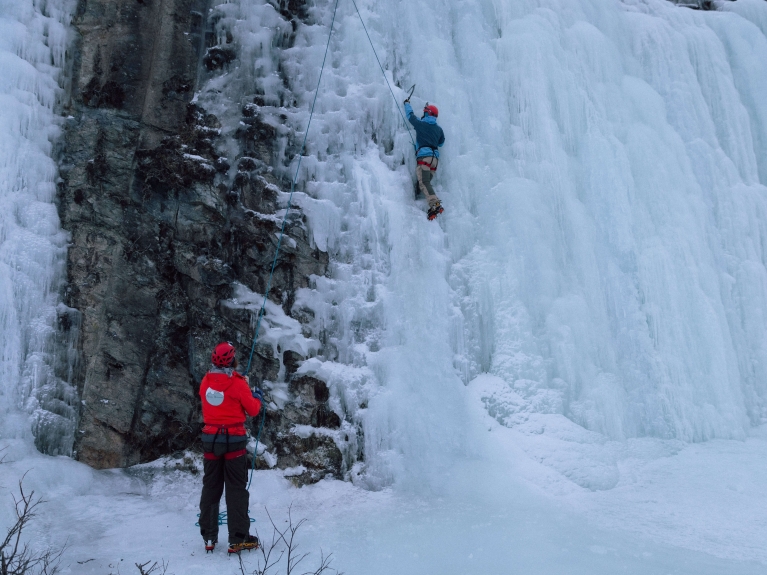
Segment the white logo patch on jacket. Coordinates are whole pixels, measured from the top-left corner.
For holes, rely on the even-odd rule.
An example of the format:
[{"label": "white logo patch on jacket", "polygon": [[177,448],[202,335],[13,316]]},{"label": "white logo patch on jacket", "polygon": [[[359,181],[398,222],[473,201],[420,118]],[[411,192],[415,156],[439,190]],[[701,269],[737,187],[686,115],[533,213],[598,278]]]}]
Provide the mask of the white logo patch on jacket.
[{"label": "white logo patch on jacket", "polygon": [[205,395],[207,401],[210,405],[215,406],[219,406],[223,403],[224,399],[224,392],[218,391],[211,388],[208,388]]}]

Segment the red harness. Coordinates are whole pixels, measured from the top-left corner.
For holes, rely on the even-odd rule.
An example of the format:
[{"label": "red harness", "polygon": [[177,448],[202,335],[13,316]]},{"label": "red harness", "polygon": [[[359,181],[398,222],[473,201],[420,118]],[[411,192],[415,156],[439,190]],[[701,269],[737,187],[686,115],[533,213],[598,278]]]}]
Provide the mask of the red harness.
[{"label": "red harness", "polygon": [[436,171],[437,167],[433,165],[432,159],[435,157],[431,155],[429,163],[420,159],[416,161],[418,165],[420,165],[428,167],[431,171]]},{"label": "red harness", "polygon": [[204,459],[211,460],[216,460],[221,459],[230,460],[239,457],[244,456],[247,452],[246,448],[239,450],[226,453],[218,458],[214,453],[208,452],[204,452]]},{"label": "red harness", "polygon": [[217,435],[222,432],[228,435],[241,436],[245,436],[246,434],[244,423],[237,423],[233,424],[205,424],[201,433],[208,434],[213,434]]},{"label": "red harness", "polygon": [[[247,434],[243,423],[236,424],[206,424],[203,429],[203,434],[214,434],[213,443],[215,449],[216,440],[221,432],[225,433],[227,437],[227,447],[231,436],[235,437],[245,439]],[[221,456],[217,456],[212,452],[204,452],[204,458],[208,460],[216,460],[220,459],[231,460],[246,454],[248,450],[242,449],[225,453]],[[230,433],[230,430],[240,431],[243,433]]]}]

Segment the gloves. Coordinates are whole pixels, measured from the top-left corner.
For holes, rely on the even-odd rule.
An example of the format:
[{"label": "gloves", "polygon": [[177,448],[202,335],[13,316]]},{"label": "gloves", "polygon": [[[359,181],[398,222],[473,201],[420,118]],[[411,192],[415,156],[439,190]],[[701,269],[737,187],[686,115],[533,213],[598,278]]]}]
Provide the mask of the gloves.
[{"label": "gloves", "polygon": [[252,387],[252,394],[253,398],[257,399],[261,402],[263,403],[263,393],[258,387],[254,387],[253,389]]}]

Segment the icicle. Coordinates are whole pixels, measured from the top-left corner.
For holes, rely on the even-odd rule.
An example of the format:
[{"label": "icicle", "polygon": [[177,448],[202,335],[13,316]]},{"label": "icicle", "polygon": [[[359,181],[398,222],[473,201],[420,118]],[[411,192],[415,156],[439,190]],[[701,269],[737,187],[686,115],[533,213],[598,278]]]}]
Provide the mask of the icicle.
[{"label": "icicle", "polygon": [[[30,1],[1,2],[0,19],[0,123],[0,437],[25,437],[29,428],[18,428],[18,419],[6,417],[11,412],[26,408],[32,415],[32,427],[37,447],[47,454],[71,454],[77,403],[76,391],[69,384],[74,366],[72,350],[77,326],[76,311],[57,308],[62,283],[65,279],[67,234],[60,228],[57,211],[53,203],[56,188],[57,168],[51,153],[60,122],[55,109],[63,97],[62,70],[70,37],[69,24],[74,2],[68,0]],[[59,338],[61,323],[68,325],[62,346]]]}]

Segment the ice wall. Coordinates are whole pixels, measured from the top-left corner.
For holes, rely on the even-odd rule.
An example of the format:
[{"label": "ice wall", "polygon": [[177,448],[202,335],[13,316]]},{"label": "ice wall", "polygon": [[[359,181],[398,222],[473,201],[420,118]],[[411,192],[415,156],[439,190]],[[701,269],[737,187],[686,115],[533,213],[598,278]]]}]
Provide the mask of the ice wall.
[{"label": "ice wall", "polygon": [[66,382],[67,370],[71,366],[66,349],[58,348],[56,333],[61,321],[71,328],[72,312],[58,305],[60,287],[65,277],[66,234],[61,230],[55,204],[57,168],[52,156],[62,123],[54,112],[61,105],[66,79],[63,73],[70,38],[68,27],[74,4],[71,0],[0,0],[0,439],[29,437],[30,422],[26,413],[31,413],[37,447],[48,454],[68,454],[72,448],[75,393]]},{"label": "ice wall", "polygon": [[[455,80],[481,86],[458,103],[458,113],[475,118],[456,135],[463,146],[481,143],[486,162],[469,153],[446,165],[445,178],[463,212],[446,223],[454,262],[451,279],[467,318],[466,364],[469,375],[485,370],[503,378],[522,400],[498,401],[498,417],[511,424],[531,411],[560,412],[582,425],[613,438],[642,435],[698,440],[714,437],[743,437],[745,427],[765,417],[765,194],[764,101],[758,97],[764,88],[767,43],[763,32],[748,19],[730,12],[693,12],[660,1],[608,3],[589,2],[499,3],[472,23],[456,11],[452,29],[473,28],[485,41],[460,43]],[[726,7],[765,16],[764,2],[740,2]],[[450,98],[450,85],[437,77],[434,89]]]},{"label": "ice wall", "polygon": [[[464,428],[468,400],[464,386],[485,372],[496,377],[482,391],[483,404],[503,425],[514,426],[541,415],[564,417],[609,439],[648,436],[696,441],[717,437],[739,438],[767,416],[767,342],[765,338],[767,213],[767,3],[757,0],[724,3],[721,11],[692,11],[662,0],[485,0],[457,1],[382,0],[357,2],[392,83],[404,89],[417,82],[415,107],[427,100],[438,105],[447,140],[436,182],[447,211],[436,223],[426,221],[423,204],[413,200],[411,143],[351,3],[342,0],[295,200],[306,210],[316,243],[331,253],[333,271],[301,296],[317,310],[315,333],[323,342],[324,355],[309,366],[330,381],[338,404],[364,427],[366,469],[359,477],[373,487],[407,477],[416,482],[445,471],[477,446]],[[291,129],[282,174],[291,177],[321,64],[333,2],[313,3],[291,49],[278,50],[266,31],[239,39],[252,50],[252,66],[286,71],[291,86],[263,81],[258,88],[278,106],[293,99],[283,112]],[[272,8],[267,2],[240,2],[255,14]]]}]

